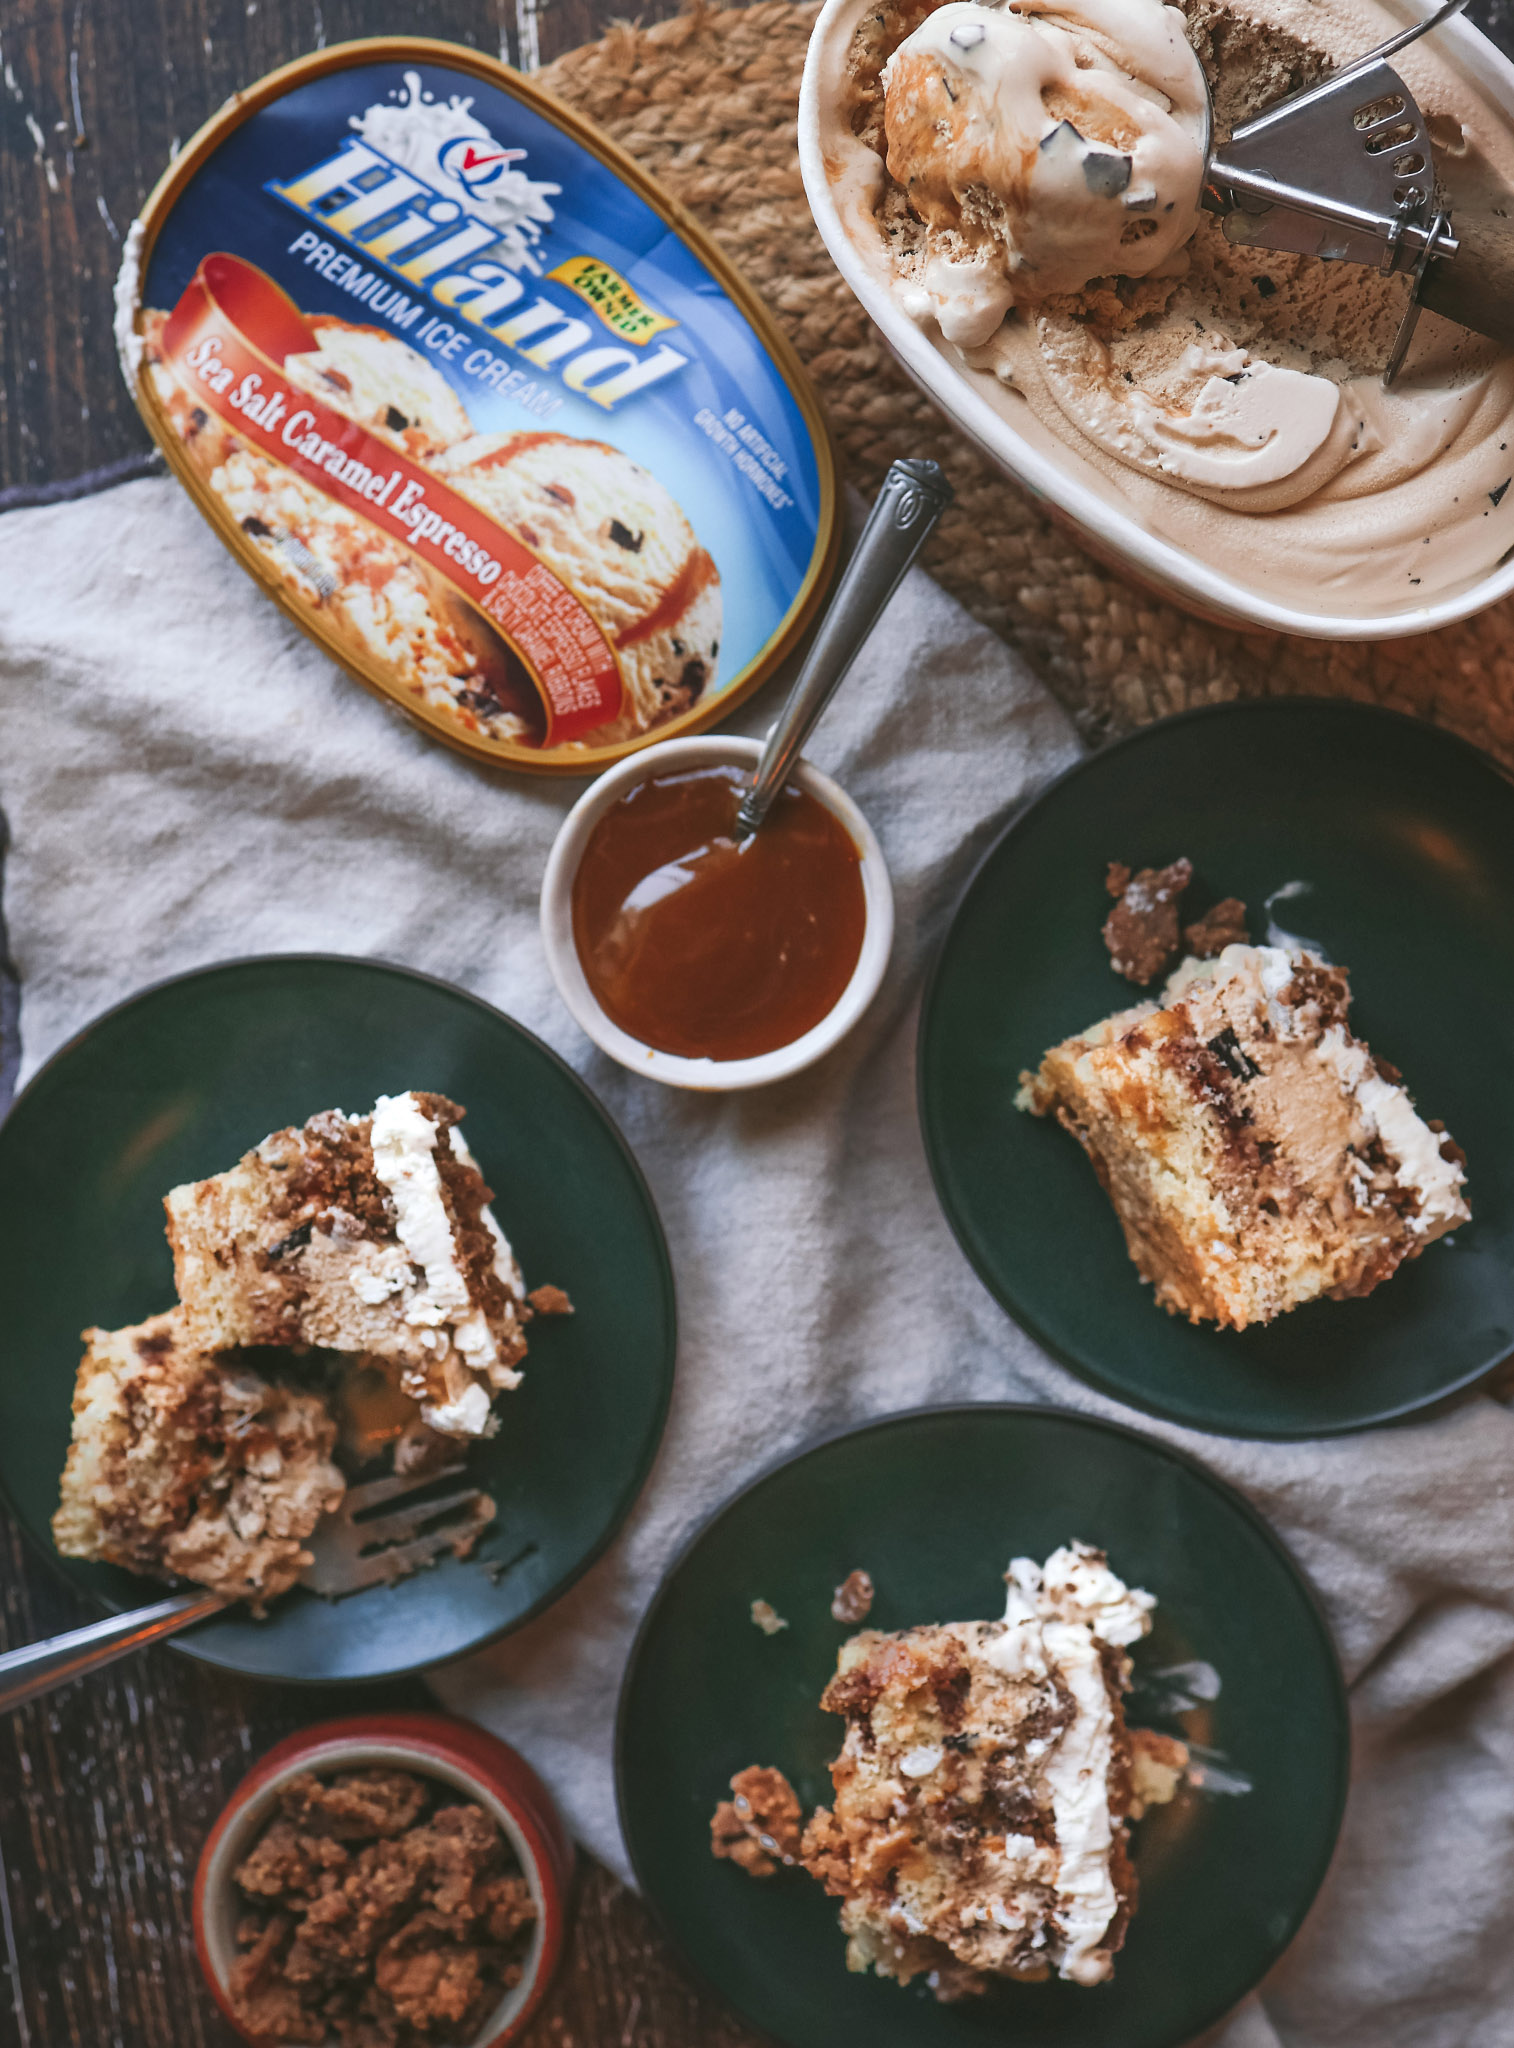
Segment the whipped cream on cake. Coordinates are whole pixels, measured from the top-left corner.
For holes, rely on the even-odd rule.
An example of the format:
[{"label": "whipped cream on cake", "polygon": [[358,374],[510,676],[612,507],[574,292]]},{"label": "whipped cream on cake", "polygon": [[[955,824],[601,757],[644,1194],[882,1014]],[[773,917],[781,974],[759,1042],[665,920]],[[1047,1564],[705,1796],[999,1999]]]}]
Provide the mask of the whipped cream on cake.
[{"label": "whipped cream on cake", "polygon": [[492,1433],[494,1396],[518,1385],[532,1309],[518,1265],[490,1205],[492,1197],[457,1126],[463,1111],[439,1095],[411,1091],[381,1098],[366,1116],[331,1110],[269,1136],[230,1171],[171,1191],[165,1202],[179,1294],[189,1327],[206,1350],[239,1345],[304,1345],[360,1354],[390,1370],[432,1430],[464,1438]]},{"label": "whipped cream on cake", "polygon": [[1242,1330],[1317,1298],[1363,1296],[1469,1216],[1464,1155],[1442,1126],[1421,1117],[1396,1070],[1350,1031],[1348,973],[1308,949],[1236,943],[1208,959],[1184,959],[1159,997],[1123,1010],[1048,1050],[1035,1072],[1022,1074],[1018,1106],[1057,1119],[1086,1150],[1117,1211],[1133,1262],[1168,1311]]},{"label": "whipped cream on cake", "polygon": [[[866,1629],[845,1644],[820,1704],[847,1720],[846,1740],[832,1768],[833,1804],[816,1812],[804,1833],[800,1860],[840,1901],[849,1967],[906,1982],[923,1974],[943,2000],[981,1991],[994,1976],[1033,1981],[1052,1975],[1090,1986],[1109,1978],[1137,1897],[1126,1824],[1176,1791],[1187,1753],[1175,1739],[1126,1730],[1122,1702],[1131,1669],[1126,1649],[1151,1627],[1152,1595],[1124,1585],[1098,1550],[1074,1542],[1039,1565],[1027,1557],[1012,1562],[1004,1619],[929,1625],[888,1634]],[[1139,1771],[1144,1797],[1136,1790],[1137,1757],[1149,1748],[1162,1768]]]},{"label": "whipped cream on cake", "polygon": [[311,1558],[303,1541],[343,1497],[346,1482],[330,1459],[337,1428],[318,1395],[273,1383],[235,1352],[213,1356],[197,1346],[176,1310],[115,1332],[89,1329],[76,1383],[71,1443],[52,1531],[59,1553],[157,1576],[186,1578],[258,1607],[291,1586]]}]

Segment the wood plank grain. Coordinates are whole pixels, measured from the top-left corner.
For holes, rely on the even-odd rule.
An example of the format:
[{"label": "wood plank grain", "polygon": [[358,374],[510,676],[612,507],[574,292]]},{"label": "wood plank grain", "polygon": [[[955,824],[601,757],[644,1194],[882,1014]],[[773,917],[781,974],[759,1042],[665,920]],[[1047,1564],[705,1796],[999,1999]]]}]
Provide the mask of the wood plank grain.
[{"label": "wood plank grain", "polygon": [[[21,0],[0,9],[0,488],[78,474],[150,445],[116,367],[111,327],[111,292],[123,234],[172,154],[233,91],[296,55],[366,35],[422,32],[532,67],[600,32],[613,11],[608,0],[433,0],[421,11],[407,0]],[[653,0],[636,11],[646,20],[675,10],[675,0]]]},{"label": "wood plank grain", "polygon": [[[228,2048],[233,2039],[203,1985],[193,1949],[190,1896],[199,1848],[226,1798],[257,1757],[288,1733],[335,1714],[435,1706],[419,1682],[346,1688],[257,1685],[226,1676],[163,1647],[26,1707],[0,1726],[0,1922],[9,1995],[0,1987],[0,2044],[17,2048]],[[530,2048],[754,2048],[756,2039],[689,1984],[639,1902],[586,1857],[575,1890],[574,1929],[562,1974],[526,2041]],[[87,1618],[61,1581],[28,1547],[8,1517],[0,1517],[0,1648],[35,1639]]]}]

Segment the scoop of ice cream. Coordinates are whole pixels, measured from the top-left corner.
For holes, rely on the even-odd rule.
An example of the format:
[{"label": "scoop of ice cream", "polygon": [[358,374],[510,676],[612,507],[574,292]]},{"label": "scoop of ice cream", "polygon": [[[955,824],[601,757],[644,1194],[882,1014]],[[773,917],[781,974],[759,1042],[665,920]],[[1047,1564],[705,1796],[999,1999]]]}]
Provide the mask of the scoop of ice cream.
[{"label": "scoop of ice cream", "polygon": [[386,440],[421,458],[468,436],[472,427],[463,405],[436,367],[416,350],[385,330],[318,316],[309,323],[317,348],[287,357],[283,366],[290,381]]},{"label": "scoop of ice cream", "polygon": [[523,541],[578,596],[612,642],[626,687],[625,712],[615,728],[597,729],[591,741],[596,747],[649,730],[693,706],[715,677],[723,623],[719,570],[671,493],[628,455],[607,444],[541,430],[496,436],[474,436],[436,459],[437,473]]},{"label": "scoop of ice cream", "polygon": [[1176,10],[1156,0],[1015,0],[1007,7],[952,0],[936,10],[900,45],[883,71],[887,165],[926,229],[925,257],[909,292],[912,313],[935,317],[946,339],[966,348],[986,342],[1013,304],[1079,290],[1096,276],[1144,276],[1169,260],[1194,231],[1203,176],[1208,115],[1206,83]]},{"label": "scoop of ice cream", "polygon": [[[817,27],[806,72],[804,115],[814,146],[807,172],[820,218],[853,249],[865,304],[880,293],[920,323],[940,367],[917,373],[947,403],[986,407],[1012,450],[1076,487],[1081,521],[1096,502],[1128,547],[1138,531],[1257,600],[1307,613],[1420,621],[1424,606],[1468,602],[1514,542],[1514,354],[1425,310],[1404,370],[1387,390],[1380,377],[1409,292],[1407,277],[1230,241],[1217,217],[1200,211],[1191,238],[1132,288],[1133,254],[1072,296],[1035,298],[1029,269],[1014,272],[991,223],[1003,210],[986,186],[975,194],[949,158],[966,67],[940,62],[939,78],[940,137],[925,119],[906,137],[898,81],[890,108],[885,61],[981,16],[976,8],[942,7],[921,22],[931,0],[832,0]],[[1185,0],[1188,32],[1210,85],[1216,130],[1223,135],[1401,28],[1388,0]],[[1514,124],[1430,36],[1398,59],[1460,204],[1514,187]],[[950,339],[948,302],[969,309],[973,291],[987,299],[984,327],[1021,301],[980,346]],[[994,9],[1003,24],[1071,29],[1073,0]],[[1144,0],[1127,0],[1105,54],[1145,16]],[[1074,83],[1089,88],[1109,75],[1092,60]],[[1185,129],[1183,92],[1157,85]],[[907,190],[884,166],[892,140],[894,164],[915,183]],[[940,194],[942,228],[929,227],[930,195]]]}]

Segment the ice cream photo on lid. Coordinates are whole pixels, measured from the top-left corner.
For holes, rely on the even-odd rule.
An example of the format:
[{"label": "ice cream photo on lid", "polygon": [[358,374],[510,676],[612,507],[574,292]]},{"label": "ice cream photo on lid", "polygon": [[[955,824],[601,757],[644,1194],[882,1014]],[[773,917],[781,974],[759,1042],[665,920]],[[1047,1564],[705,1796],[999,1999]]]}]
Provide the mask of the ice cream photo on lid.
[{"label": "ice cream photo on lid", "polygon": [[798,360],[749,288],[692,221],[607,139],[508,68],[446,43],[407,38],[351,43],[287,65],[230,102],[176,158],[131,230],[117,287],[117,343],[134,398],[174,471],[233,552],[293,618],[347,670],[467,753],[529,769],[585,774],[648,742],[704,728],[757,686],[795,641],[821,598],[837,544],[835,475],[826,431]]}]

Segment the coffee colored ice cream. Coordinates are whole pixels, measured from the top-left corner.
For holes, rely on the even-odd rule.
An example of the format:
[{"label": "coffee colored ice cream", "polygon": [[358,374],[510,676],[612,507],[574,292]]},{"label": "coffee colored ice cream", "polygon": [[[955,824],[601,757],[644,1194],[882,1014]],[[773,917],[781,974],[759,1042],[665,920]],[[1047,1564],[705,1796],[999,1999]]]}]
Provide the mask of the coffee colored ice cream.
[{"label": "coffee colored ice cream", "polygon": [[[847,0],[823,16],[811,70],[820,82],[825,167],[846,235],[951,367],[1041,455],[1150,532],[1281,605],[1331,613],[1408,611],[1483,578],[1514,546],[1514,356],[1434,314],[1424,314],[1404,372],[1390,391],[1380,380],[1410,290],[1406,277],[1239,244],[1215,214],[1185,212],[1177,136],[1192,132],[1180,61],[1153,72],[1151,15],[1183,43],[1210,88],[1216,143],[1263,108],[1371,48],[1403,25],[1375,0],[1203,0],[1051,14],[1039,1],[923,7],[918,0]],[[1458,208],[1514,196],[1514,128],[1487,83],[1465,71],[1444,35],[1430,35],[1394,59],[1426,118],[1438,172]],[[1132,89],[1148,97],[1139,136],[1065,113],[1052,60],[1012,74],[1008,54],[1053,31],[1096,61],[1075,64],[1089,97]],[[1069,174],[1112,154],[1131,161],[1126,195],[1145,196],[1141,168],[1159,142],[1163,169],[1153,182],[1187,224],[1126,242],[1118,205],[1077,195]],[[996,148],[972,143],[987,113],[1018,109]],[[1026,84],[1045,74],[1043,127],[1028,174],[1026,150],[1038,120]],[[930,127],[926,57],[935,64],[947,117]],[[983,26],[983,40],[965,53],[951,41],[955,22]],[[1058,247],[1078,255],[1071,278],[1044,251]],[[1056,141],[1065,117],[1079,134]],[[1067,148],[1063,177],[1050,161]]]},{"label": "coffee colored ice cream", "polygon": [[1116,271],[1143,277],[1167,262],[1194,231],[1203,173],[1207,110],[1204,78],[1175,11],[1155,0],[1023,0],[1018,8],[950,0],[927,16],[883,68],[888,171],[925,227],[924,250],[908,287],[916,317],[934,317],[947,340],[968,347],[988,341],[1012,305],[1081,290],[1093,278]]}]

